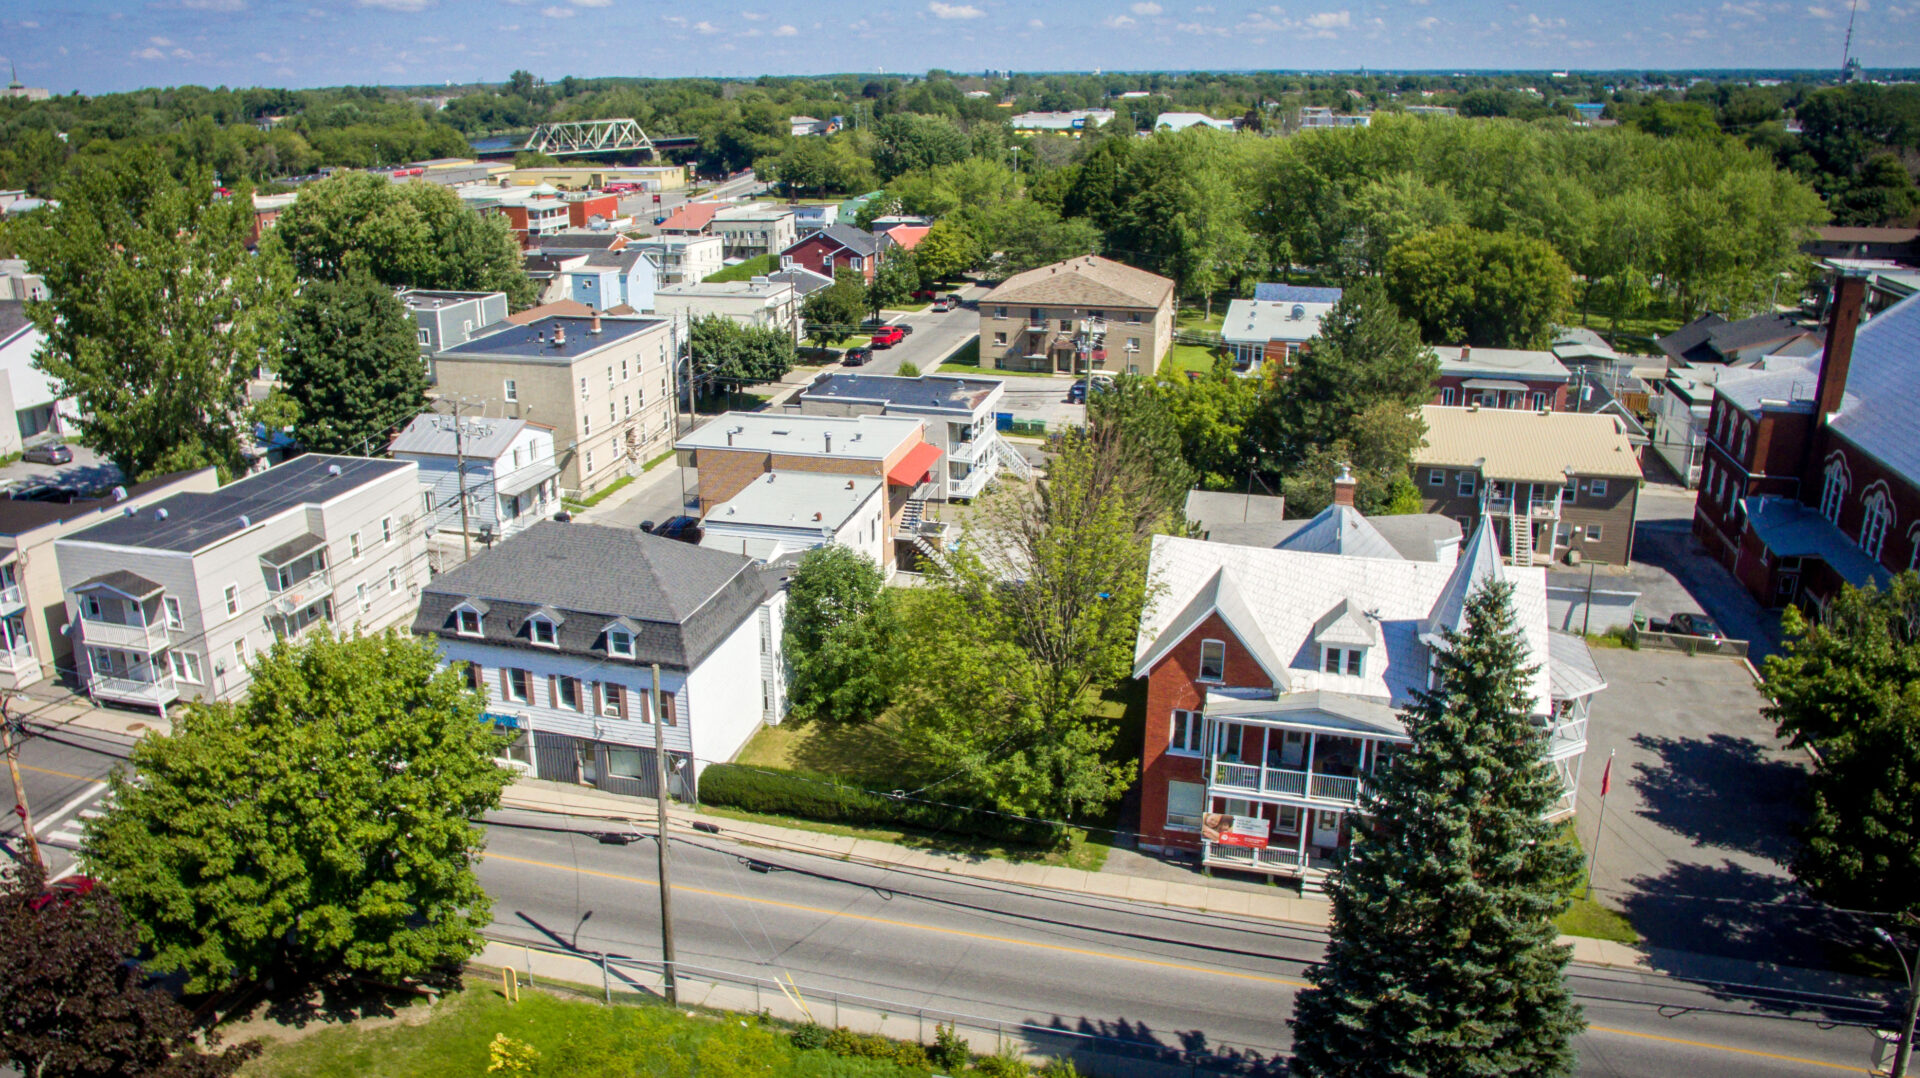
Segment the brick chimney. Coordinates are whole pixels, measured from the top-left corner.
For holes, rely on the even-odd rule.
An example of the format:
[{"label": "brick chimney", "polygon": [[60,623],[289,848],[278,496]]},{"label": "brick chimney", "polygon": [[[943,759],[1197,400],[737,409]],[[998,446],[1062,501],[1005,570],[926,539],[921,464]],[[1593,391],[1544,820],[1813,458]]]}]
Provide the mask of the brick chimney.
[{"label": "brick chimney", "polygon": [[1333,504],[1341,506],[1354,507],[1357,484],[1351,475],[1350,465],[1342,464],[1340,473],[1333,482]]},{"label": "brick chimney", "polygon": [[1825,417],[1838,410],[1842,400],[1849,372],[1856,333],[1861,319],[1867,279],[1864,274],[1844,272],[1837,278],[1833,302],[1829,314],[1826,339],[1816,387],[1816,422],[1824,423]]}]

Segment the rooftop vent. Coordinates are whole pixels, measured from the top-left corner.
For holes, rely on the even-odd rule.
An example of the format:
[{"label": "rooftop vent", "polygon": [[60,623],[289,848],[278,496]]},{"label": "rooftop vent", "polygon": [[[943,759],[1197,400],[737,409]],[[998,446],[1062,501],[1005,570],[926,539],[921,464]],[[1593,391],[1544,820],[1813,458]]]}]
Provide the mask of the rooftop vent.
[{"label": "rooftop vent", "polygon": [[125,501],[128,497],[128,493],[125,487],[117,485],[112,488],[111,495],[115,502],[120,502]]},{"label": "rooftop vent", "polygon": [[248,515],[242,514],[237,518],[239,523],[242,528],[246,528],[251,526],[251,521]]},{"label": "rooftop vent", "polygon": [[1304,319],[1305,313],[1304,305],[1300,304],[1296,304],[1291,308],[1290,317],[1291,320],[1300,320]]},{"label": "rooftop vent", "polygon": [[163,521],[167,519],[169,515],[168,510],[164,508],[160,508],[156,510],[155,519]]},{"label": "rooftop vent", "polygon": [[338,464],[328,464],[327,474],[332,477],[337,477],[342,474],[342,470]]}]

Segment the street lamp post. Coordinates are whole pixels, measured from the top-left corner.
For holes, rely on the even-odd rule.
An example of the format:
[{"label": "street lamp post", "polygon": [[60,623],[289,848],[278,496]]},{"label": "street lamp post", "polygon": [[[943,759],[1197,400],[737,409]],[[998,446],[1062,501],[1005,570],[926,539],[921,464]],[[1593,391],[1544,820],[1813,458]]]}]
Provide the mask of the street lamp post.
[{"label": "street lamp post", "polygon": [[1895,1054],[1889,1073],[1890,1078],[1905,1078],[1911,1053],[1917,1013],[1920,1009],[1920,960],[1911,964],[1897,942],[1885,928],[1875,926],[1874,933],[1894,951],[1908,980],[1908,990]]}]

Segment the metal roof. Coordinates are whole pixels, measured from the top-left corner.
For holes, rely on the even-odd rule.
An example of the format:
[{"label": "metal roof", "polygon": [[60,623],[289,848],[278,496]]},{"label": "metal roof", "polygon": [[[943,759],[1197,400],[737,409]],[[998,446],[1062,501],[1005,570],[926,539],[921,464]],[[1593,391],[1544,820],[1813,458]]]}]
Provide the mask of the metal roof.
[{"label": "metal roof", "polygon": [[514,418],[467,418],[459,421],[459,432],[456,438],[455,417],[436,413],[426,413],[415,417],[390,445],[389,451],[394,454],[409,454],[453,457],[459,452],[470,458],[496,460],[507,453],[515,440],[527,425],[525,420]]},{"label": "metal roof", "polygon": [[1920,485],[1920,409],[1914,406],[1920,396],[1920,304],[1912,296],[1877,314],[1858,329],[1841,404],[1828,426],[1837,434],[1900,475],[1908,485]]},{"label": "metal roof", "polygon": [[1488,478],[1499,480],[1563,483],[1567,475],[1638,478],[1643,474],[1628,437],[1615,417],[1591,414],[1427,405],[1421,411],[1427,429],[1423,445],[1413,452],[1413,463],[1418,466],[1475,468]]}]

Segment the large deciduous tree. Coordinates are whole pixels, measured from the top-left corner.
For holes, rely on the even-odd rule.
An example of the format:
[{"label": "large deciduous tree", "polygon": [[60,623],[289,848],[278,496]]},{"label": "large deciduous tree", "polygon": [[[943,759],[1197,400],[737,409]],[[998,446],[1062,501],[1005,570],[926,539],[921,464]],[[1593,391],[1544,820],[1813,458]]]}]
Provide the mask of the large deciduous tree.
[{"label": "large deciduous tree", "polygon": [[[38,865],[22,865],[0,882],[0,997],[0,1057],[31,1078],[90,1075],[149,1075],[161,1078],[225,1078],[259,1051],[252,1043],[210,1052],[196,1043],[191,1013],[163,989],[147,987],[145,974],[133,960],[139,949],[135,930],[110,892],[98,887],[83,895],[42,895],[43,876]],[[218,1046],[217,1034],[208,1033],[209,1048]]]},{"label": "large deciduous tree", "polygon": [[1277,451],[1284,471],[1306,459],[1314,448],[1355,441],[1361,416],[1373,407],[1385,405],[1407,415],[1429,400],[1439,373],[1436,353],[1422,342],[1417,324],[1400,314],[1378,283],[1367,279],[1350,286],[1322,320],[1319,334],[1308,344],[1288,379],[1278,388],[1279,405],[1271,415],[1278,427],[1263,439]]},{"label": "large deciduous tree", "polygon": [[835,343],[855,334],[869,308],[869,288],[863,283],[860,272],[844,268],[836,271],[834,284],[810,293],[802,304],[801,314],[809,338],[822,345]]},{"label": "large deciduous tree", "polygon": [[795,358],[794,341],[788,331],[772,326],[744,326],[720,314],[694,319],[689,328],[689,348],[695,383],[705,391],[719,383],[742,385],[778,380],[788,372]]},{"label": "large deciduous tree", "polygon": [[901,738],[936,789],[960,789],[1005,811],[1066,818],[1112,803],[1133,780],[1135,764],[1114,754],[1117,728],[1097,715],[1100,696],[1128,675],[1140,612],[1152,593],[1147,576],[1149,540],[1141,522],[1147,516],[1127,492],[1132,467],[1115,432],[1097,430],[1066,434],[1037,489],[1019,483],[1002,486],[981,499],[964,547],[949,554],[935,587],[915,590],[904,604],[902,635],[916,644],[895,700]]},{"label": "large deciduous tree", "polygon": [[390,436],[425,409],[427,383],[424,365],[419,355],[414,322],[392,291],[362,269],[341,280],[324,279],[307,282],[294,302],[280,374],[283,389],[298,410],[293,436],[302,447],[317,452],[374,456],[383,449]]},{"label": "large deciduous tree", "polygon": [[87,827],[84,844],[89,865],[135,920],[154,969],[182,973],[191,992],[272,976],[308,981],[342,973],[388,979],[442,975],[478,950],[491,906],[473,871],[485,839],[472,820],[497,804],[511,774],[493,762],[503,741],[482,718],[483,700],[455,669],[439,669],[434,645],[402,635],[337,636],[324,629],[298,644],[280,643],[248,668],[226,671],[228,680],[251,679],[247,697],[239,704],[190,704],[167,738],[149,738],[134,748],[131,773],[113,779],[114,807]]},{"label": "large deciduous tree", "polygon": [[187,167],[181,179],[154,151],[143,149],[84,167],[65,187],[60,205],[11,228],[8,235],[34,271],[44,276],[51,299],[27,305],[28,318],[47,338],[34,363],[55,381],[60,396],[77,399],[82,436],[132,480],[212,464],[228,478],[245,471],[243,450],[251,413],[246,384],[260,366],[276,362],[291,281],[282,260],[247,252],[252,217],[247,193],[218,200],[206,172]]},{"label": "large deciduous tree", "polygon": [[1914,806],[1920,795],[1920,577],[1910,571],[1897,576],[1885,591],[1844,587],[1817,624],[1790,607],[1783,623],[1790,640],[1787,652],[1767,659],[1767,688],[1774,702],[1768,712],[1792,747],[1817,747],[1822,762],[1809,779],[1810,812],[1791,866],[1796,877],[1823,900],[1844,908],[1920,914],[1911,881],[1920,877],[1920,830],[1915,827]]},{"label": "large deciduous tree", "polygon": [[870,557],[848,546],[834,544],[809,551],[801,560],[792,577],[784,626],[784,651],[790,663],[789,696],[792,717],[844,724],[870,721],[886,709],[892,698],[897,644],[894,615],[881,568]]},{"label": "large deciduous tree", "polygon": [[1306,973],[1312,985],[1295,1004],[1295,1072],[1309,1078],[1355,1075],[1412,1076],[1516,1075],[1549,1078],[1572,1072],[1572,1040],[1584,1023],[1563,979],[1570,950],[1558,944],[1554,918],[1566,907],[1566,882],[1580,871],[1580,854],[1544,816],[1560,796],[1560,785],[1544,754],[1544,733],[1533,723],[1532,666],[1512,611],[1511,584],[1491,582],[1467,598],[1463,627],[1433,651],[1438,684],[1403,714],[1413,740],[1371,783],[1340,872],[1331,889],[1334,920],[1326,958]]},{"label": "large deciduous tree", "polygon": [[1545,241],[1510,233],[1489,232],[1464,226],[1446,226],[1414,236],[1392,250],[1386,258],[1386,277],[1394,300],[1417,322],[1428,341],[1506,348],[1544,348],[1550,341],[1554,327],[1564,320],[1571,303],[1571,270],[1566,260]]},{"label": "large deciduous tree", "polygon": [[948,280],[977,263],[980,258],[979,244],[975,236],[951,220],[942,220],[933,225],[914,248],[915,264],[920,274],[923,287]]},{"label": "large deciduous tree", "polygon": [[524,271],[522,252],[503,216],[477,214],[447,187],[423,183],[396,185],[373,173],[352,172],[302,187],[299,200],[281,214],[262,246],[283,248],[302,280],[343,279],[362,269],[390,287],[504,292],[515,310],[532,305],[537,291]]}]

